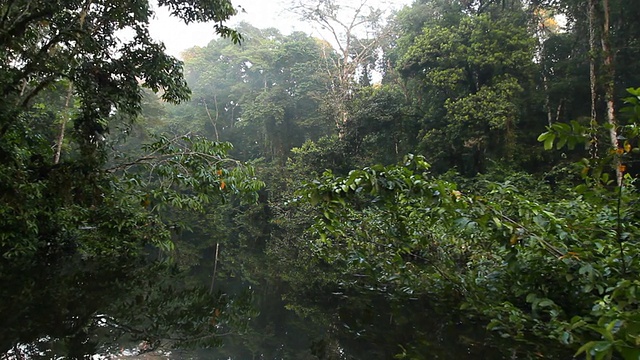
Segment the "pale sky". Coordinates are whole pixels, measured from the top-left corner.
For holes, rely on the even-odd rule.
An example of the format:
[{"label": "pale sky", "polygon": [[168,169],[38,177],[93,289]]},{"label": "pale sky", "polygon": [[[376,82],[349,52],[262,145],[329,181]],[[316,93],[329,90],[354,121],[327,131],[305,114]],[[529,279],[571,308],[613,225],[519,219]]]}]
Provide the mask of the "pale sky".
[{"label": "pale sky", "polygon": [[[246,11],[235,16],[227,23],[231,26],[241,21],[245,21],[259,28],[275,27],[286,34],[296,30],[313,33],[314,29],[308,24],[300,22],[295,15],[284,10],[291,6],[291,0],[232,0],[234,6],[241,6]],[[194,46],[206,46],[214,37],[212,24],[192,24],[188,26],[175,18],[170,17],[166,9],[158,9],[156,13],[156,18],[151,22],[150,31],[153,37],[164,42],[169,54],[179,57],[181,52]],[[399,8],[406,4],[411,4],[413,0],[370,0],[371,5],[381,4],[377,6],[388,8]],[[341,0],[346,4],[351,0]]]}]

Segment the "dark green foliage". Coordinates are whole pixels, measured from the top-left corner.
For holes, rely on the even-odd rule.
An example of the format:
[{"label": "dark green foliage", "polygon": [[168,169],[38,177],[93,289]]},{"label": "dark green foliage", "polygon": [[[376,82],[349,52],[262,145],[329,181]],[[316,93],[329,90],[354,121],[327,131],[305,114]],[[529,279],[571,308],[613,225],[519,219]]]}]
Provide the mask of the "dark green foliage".
[{"label": "dark green foliage", "polygon": [[406,90],[418,100],[414,103],[422,114],[422,147],[429,150],[428,155],[438,169],[456,167],[468,175],[486,170],[485,157],[512,159],[517,152],[518,125],[523,121],[523,107],[522,96],[531,76],[534,38],[528,33],[522,14],[514,13],[502,13],[496,16],[485,14],[471,16],[462,14],[456,24],[450,24],[443,21],[425,27],[404,50],[404,54],[399,57],[396,67],[410,87]]},{"label": "dark green foliage", "polygon": [[[226,261],[222,271],[261,289],[257,302],[270,310],[257,318],[248,337],[233,339],[234,347],[223,355],[340,358],[337,348],[344,350],[343,358],[425,357],[464,358],[470,352],[480,358],[567,358],[582,349],[595,356],[634,356],[637,301],[633,293],[636,243],[628,240],[635,235],[634,189],[626,186],[619,205],[611,180],[611,154],[573,164],[586,154],[583,145],[593,131],[604,140],[607,129],[589,126],[588,48],[584,34],[586,18],[577,2],[463,1],[418,1],[393,18],[391,42],[385,46],[382,85],[370,84],[368,71],[349,95],[344,113],[333,119],[323,89],[335,79],[323,78],[324,64],[311,56],[324,47],[299,34],[285,37],[272,30],[258,30],[245,25],[247,46],[238,50],[221,41],[187,52],[187,65],[200,98],[188,108],[176,108],[173,126],[183,125],[209,136],[233,141],[244,158],[260,158],[258,172],[268,183],[258,206],[233,206],[233,227],[200,228],[224,241]],[[552,9],[570,15],[568,32],[554,32]],[[632,172],[633,126],[620,130],[629,140],[630,150],[622,149],[626,165]],[[292,340],[280,323],[284,319],[313,338]],[[321,326],[310,326],[283,310],[283,306]],[[208,124],[189,120],[209,107]],[[408,153],[420,153],[400,165],[394,165]],[[325,336],[317,336],[322,325],[330,329]],[[554,145],[564,153],[543,151]],[[425,158],[435,163],[428,173]],[[296,195],[294,189],[307,181],[302,191]]]},{"label": "dark green foliage", "polygon": [[[592,339],[583,349],[605,354],[615,351],[630,359],[636,356],[634,333],[637,326],[637,300],[632,291],[638,260],[629,255],[638,252],[637,243],[624,240],[635,236],[637,213],[628,205],[637,195],[632,189],[624,192],[620,211],[615,190],[587,190],[583,187],[565,193],[565,198],[541,204],[532,192],[523,195],[510,181],[500,184],[490,183],[482,196],[456,190],[455,185],[422,174],[423,159],[411,159],[401,166],[375,167],[352,171],[347,177],[338,177],[326,172],[320,180],[307,184],[301,194],[312,203],[320,204],[321,212],[313,226],[318,239],[315,243],[316,252],[329,262],[343,266],[351,273],[368,274],[360,286],[375,288],[391,297],[407,297],[428,298],[449,309],[460,309],[465,316],[486,321],[489,329],[501,336],[492,339],[492,344],[505,352],[531,359],[536,352],[547,358],[564,358]],[[512,343],[502,343],[499,338],[509,338]],[[616,233],[626,234],[623,240]]]},{"label": "dark green foliage", "polygon": [[[182,75],[182,62],[165,54],[163,45],[151,39],[147,27],[152,13],[148,1],[16,1],[0,4],[0,83],[3,99],[0,109],[0,320],[0,353],[43,350],[48,357],[85,358],[126,334],[136,340],[146,340],[155,347],[164,339],[176,346],[217,343],[219,334],[241,323],[249,308],[191,287],[174,287],[179,280],[166,255],[173,247],[171,227],[167,222],[167,209],[199,210],[229,193],[254,192],[262,185],[253,178],[252,169],[225,156],[231,145],[194,137],[169,138],[161,136],[124,158],[113,151],[129,129],[128,125],[143,109],[143,88],[162,93],[162,100],[177,103],[188,99],[190,92]],[[235,12],[229,1],[161,1],[160,6],[167,6],[186,22],[215,20],[217,33],[238,40],[238,34],[222,24]],[[118,30],[129,29],[135,34],[130,42],[119,40]]]},{"label": "dark green foliage", "polygon": [[[589,53],[587,8],[584,1],[420,0],[391,17],[383,42],[357,40],[348,46],[355,55],[375,43],[379,48],[366,60],[335,52],[328,43],[296,31],[290,35],[241,23],[236,33],[223,23],[235,10],[229,1],[158,1],[187,23],[209,21],[223,38],[184,52],[185,67],[148,36],[151,7],[147,1],[12,1],[0,4],[0,208],[0,354],[18,351],[79,359],[96,352],[114,352],[123,341],[146,341],[153,347],[224,347],[202,358],[363,359],[402,358],[638,358],[638,262],[637,163],[639,90],[630,88],[628,97],[618,95],[638,82],[637,4],[630,0],[611,0],[610,42],[615,54],[612,65],[605,65],[599,48]],[[596,97],[596,120],[590,120],[589,68],[593,63],[597,77],[596,94],[605,94],[605,77],[613,71],[620,148],[607,149],[610,125],[603,126],[607,98]],[[603,2],[598,0],[597,37],[604,31]],[[566,15],[567,28],[559,32],[553,14]],[[115,35],[124,28],[133,32],[132,41],[122,41]],[[626,174],[620,186],[614,186],[616,169]]]}]

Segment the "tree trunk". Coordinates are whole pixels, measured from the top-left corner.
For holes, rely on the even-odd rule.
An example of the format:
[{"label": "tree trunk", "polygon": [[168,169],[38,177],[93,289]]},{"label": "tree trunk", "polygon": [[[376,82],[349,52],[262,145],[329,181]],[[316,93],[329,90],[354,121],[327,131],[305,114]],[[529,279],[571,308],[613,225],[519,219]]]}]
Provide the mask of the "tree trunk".
[{"label": "tree trunk", "polygon": [[[603,0],[603,30],[601,38],[603,57],[603,81],[604,93],[607,110],[607,121],[610,127],[609,131],[611,146],[614,151],[619,149],[617,122],[615,114],[614,82],[615,78],[615,69],[613,59],[613,54],[610,42],[610,9],[609,0]],[[619,187],[622,183],[622,173],[620,165],[620,158],[616,153],[614,164],[616,171],[616,179]]]},{"label": "tree trunk", "polygon": [[546,94],[545,99],[545,107],[547,114],[548,125],[551,126],[553,123],[552,111],[551,110],[549,90],[548,83],[548,79],[543,69],[543,86]]},{"label": "tree trunk", "polygon": [[69,110],[71,98],[73,93],[73,83],[69,82],[68,90],[66,99],[65,104],[63,116],[60,126],[60,130],[57,138],[56,145],[56,150],[54,156],[54,164],[58,164],[60,160],[61,155],[61,151],[64,139],[65,134],[66,124],[70,117],[69,114],[70,114]]},{"label": "tree trunk", "polygon": [[596,42],[597,44],[596,36],[597,0],[589,0],[588,6],[589,20],[589,60],[590,80],[591,102],[590,122],[591,126],[592,137],[590,151],[592,158],[597,158],[598,154],[597,121],[597,113],[596,109],[597,101],[597,92],[596,57],[597,49]]},{"label": "tree trunk", "polygon": [[216,108],[216,115],[215,120],[212,116],[209,109],[207,104],[206,99],[203,98],[202,101],[211,124],[212,124],[214,131],[215,138],[216,142],[219,142],[219,135],[217,127],[218,113],[218,109],[217,98],[215,94],[214,96],[214,100]]},{"label": "tree trunk", "polygon": [[215,257],[214,262],[214,268],[211,281],[210,287],[209,294],[212,294],[213,292],[215,280],[217,269],[218,260],[219,252],[219,243],[216,243]]},{"label": "tree trunk", "polygon": [[[328,38],[327,43],[332,45],[339,54],[338,60],[324,54],[326,60],[328,76],[336,79],[331,89],[332,99],[335,103],[331,104],[337,113],[335,121],[339,137],[344,138],[350,117],[347,105],[352,95],[356,75],[359,69],[366,69],[367,63],[377,56],[377,50],[382,42],[387,39],[390,28],[386,30],[379,27],[379,23],[383,17],[383,12],[370,6],[367,0],[350,1],[330,0],[292,0],[292,11],[300,16],[303,21],[314,23],[321,28],[320,35],[326,34]],[[363,34],[364,38],[359,38],[357,34]]]}]

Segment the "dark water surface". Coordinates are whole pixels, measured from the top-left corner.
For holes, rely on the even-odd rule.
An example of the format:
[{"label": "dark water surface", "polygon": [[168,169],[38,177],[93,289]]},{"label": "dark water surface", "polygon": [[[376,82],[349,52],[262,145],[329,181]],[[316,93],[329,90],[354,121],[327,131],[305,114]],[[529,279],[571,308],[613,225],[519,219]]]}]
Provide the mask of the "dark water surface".
[{"label": "dark water surface", "polygon": [[248,333],[226,337],[223,347],[197,351],[193,358],[206,359],[351,359],[355,360],[404,358],[409,359],[497,359],[504,358],[497,349],[484,342],[485,336],[484,324],[476,324],[456,318],[455,312],[437,309],[430,305],[428,300],[409,298],[394,302],[387,299],[383,294],[372,292],[347,293],[338,291],[325,294],[312,294],[298,304],[283,300],[284,294],[279,287],[272,284],[252,285],[255,292],[255,305],[260,314],[252,321]]}]

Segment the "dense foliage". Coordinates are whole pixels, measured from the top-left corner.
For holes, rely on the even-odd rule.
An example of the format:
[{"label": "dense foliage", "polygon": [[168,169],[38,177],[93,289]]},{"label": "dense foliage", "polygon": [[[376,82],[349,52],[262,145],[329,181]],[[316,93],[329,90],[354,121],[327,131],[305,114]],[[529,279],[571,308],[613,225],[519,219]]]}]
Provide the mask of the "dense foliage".
[{"label": "dense foliage", "polygon": [[[182,74],[182,62],[164,53],[164,46],[151,39],[147,28],[152,13],[148,1],[9,1],[0,3],[0,81],[3,99],[0,108],[0,250],[1,302],[0,352],[20,358],[27,356],[82,358],[105,349],[124,337],[147,341],[153,349],[165,341],[175,345],[189,343],[214,344],[235,320],[233,313],[247,307],[233,307],[234,300],[181,285],[181,280],[168,259],[173,247],[171,223],[167,222],[166,210],[196,210],[221,201],[225,192],[256,191],[261,184],[253,179],[251,169],[227,156],[230,145],[195,136],[157,135],[137,150],[121,154],[123,136],[142,110],[144,89],[162,93],[162,100],[176,103],[188,99],[189,92]],[[215,32],[238,41],[238,34],[221,23],[235,12],[229,2],[196,1],[187,6],[181,1],[159,1],[185,21],[216,21]],[[119,39],[118,31],[129,30],[135,34],[130,42]]]},{"label": "dense foliage", "polygon": [[[640,113],[638,22],[640,7],[634,0],[418,0],[384,20],[384,11],[357,0],[347,6],[333,0],[295,1],[291,11],[325,28],[331,42],[300,32],[287,33],[241,24],[233,31],[223,23],[235,10],[227,1],[158,1],[186,22],[211,20],[220,38],[184,52],[184,63],[164,54],[164,47],[150,38],[147,27],[152,11],[147,1],[11,1],[0,4],[0,82],[5,96],[0,106],[0,281],[0,355],[19,358],[23,353],[80,358],[90,353],[107,352],[129,340],[146,341],[152,348],[223,345],[202,355],[206,358],[351,359],[410,358],[639,359],[640,341],[637,161]],[[123,28],[135,34],[129,43],[116,36]]]}]

